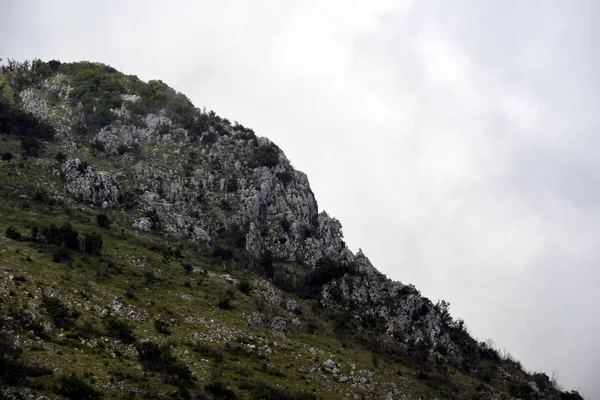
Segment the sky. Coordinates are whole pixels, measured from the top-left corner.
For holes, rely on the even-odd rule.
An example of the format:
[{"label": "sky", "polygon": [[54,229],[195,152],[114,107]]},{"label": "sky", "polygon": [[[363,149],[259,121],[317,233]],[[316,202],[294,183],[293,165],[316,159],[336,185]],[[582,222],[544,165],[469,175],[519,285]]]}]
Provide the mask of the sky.
[{"label": "sky", "polygon": [[600,398],[600,345],[598,337],[600,325],[600,158],[596,156],[600,148],[600,50],[600,2],[593,0],[453,0],[412,0],[196,1],[0,1],[0,58],[101,61],[142,79],[160,79],[188,96],[198,106],[204,106],[275,141],[296,167],[308,175],[320,207],[342,222],[346,242],[354,252],[361,248],[379,270],[392,279],[415,284],[427,298],[449,300],[453,317],[464,319],[473,336],[481,340],[492,338],[499,349],[507,349],[531,371],[559,372],[559,382],[567,389],[578,390],[589,399]]}]

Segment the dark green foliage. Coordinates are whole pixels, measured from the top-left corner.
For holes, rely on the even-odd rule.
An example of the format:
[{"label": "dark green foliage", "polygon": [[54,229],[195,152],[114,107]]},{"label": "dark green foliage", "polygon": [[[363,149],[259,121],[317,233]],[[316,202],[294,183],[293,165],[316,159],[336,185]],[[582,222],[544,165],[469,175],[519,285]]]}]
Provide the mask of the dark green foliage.
[{"label": "dark green foliage", "polygon": [[123,82],[123,75],[113,68],[109,66],[97,63],[83,62],[65,64],[61,65],[60,71],[67,75],[73,88],[69,95],[70,101],[74,107],[81,102],[85,116],[84,122],[93,129],[98,129],[111,123],[117,119],[117,115],[109,110],[121,107],[122,103],[121,94],[126,92]]},{"label": "dark green foliage", "polygon": [[102,141],[94,140],[90,145],[91,148],[97,152],[105,152],[106,149],[104,143],[100,142]]},{"label": "dark green foliage", "polygon": [[1,160],[4,161],[9,161],[13,158],[13,154],[9,152],[4,152],[0,157]]},{"label": "dark green foliage", "polygon": [[246,280],[242,280],[239,285],[238,287],[239,291],[247,295],[249,295],[252,289],[252,285],[247,281]]},{"label": "dark green foliage", "polygon": [[105,334],[110,337],[120,340],[125,343],[135,343],[137,339],[135,336],[129,323],[123,320],[117,318],[113,316],[108,316],[104,318],[103,323],[105,327]]},{"label": "dark green foliage", "polygon": [[228,260],[233,259],[234,255],[231,249],[222,247],[220,245],[216,245],[213,249],[213,256],[223,261],[227,261]]},{"label": "dark green foliage", "polygon": [[87,254],[94,255],[100,255],[103,245],[103,240],[101,236],[97,234],[85,234],[82,244],[83,252]]},{"label": "dark green foliage", "polygon": [[119,155],[123,155],[130,152],[131,150],[132,149],[128,146],[124,144],[120,144],[117,148],[117,152]]},{"label": "dark green foliage", "polygon": [[232,211],[233,208],[232,207],[229,201],[228,201],[224,199],[220,201],[220,206],[223,211]]},{"label": "dark green foliage", "polygon": [[101,393],[85,382],[80,378],[74,374],[67,376],[61,377],[59,386],[54,389],[55,393],[59,394],[71,400],[97,400],[103,397]]},{"label": "dark green foliage", "polygon": [[33,197],[33,201],[37,203],[46,203],[49,201],[49,197],[46,191],[45,191],[41,189],[37,189]]},{"label": "dark green foliage", "polygon": [[111,221],[107,215],[105,214],[99,214],[97,215],[96,216],[96,222],[99,227],[107,229],[110,227]]},{"label": "dark green foliage", "polygon": [[30,85],[36,85],[40,83],[45,79],[53,75],[57,72],[57,62],[60,66],[60,62],[53,60],[47,63],[39,59],[35,59],[30,61],[19,62],[13,59],[8,59],[7,65],[3,65],[1,68],[3,73],[7,75],[12,85],[19,91]]},{"label": "dark green foliage", "polygon": [[155,209],[149,209],[144,212],[144,216],[150,220],[152,225],[151,224],[151,229],[154,230],[160,230],[161,226],[159,215]]},{"label": "dark green foliage", "polygon": [[264,145],[259,147],[254,150],[252,157],[252,167],[256,168],[259,167],[274,167],[279,164],[279,150],[276,146],[271,144],[272,145]]},{"label": "dark green foliage", "polygon": [[[13,107],[0,96],[0,133],[5,133],[14,136],[24,138],[45,140],[49,140],[53,138],[55,131],[52,126],[38,119],[31,114],[23,111],[19,108]],[[32,142],[28,142],[26,146],[32,146]],[[38,145],[38,152],[40,145]]]},{"label": "dark green foliage", "polygon": [[79,251],[79,235],[77,231],[73,229],[69,223],[65,223],[62,227],[57,227],[54,225],[50,225],[46,227],[42,228],[41,233],[43,241],[47,244],[55,245],[59,246],[63,246],[71,250]]},{"label": "dark green foliage", "polygon": [[217,363],[223,362],[224,357],[223,352],[219,349],[203,343],[194,343],[189,345],[193,350],[202,356],[211,358]]},{"label": "dark green foliage", "polygon": [[223,228],[217,230],[217,237],[219,242],[226,245],[231,249],[245,249],[246,243],[246,229],[242,226],[231,226],[233,227]]},{"label": "dark green foliage", "polygon": [[211,145],[215,143],[217,139],[217,134],[213,132],[206,132],[202,135],[202,139],[201,140],[204,145]]},{"label": "dark green foliage", "polygon": [[67,157],[64,153],[60,152],[58,152],[55,156],[55,160],[60,164],[64,163],[66,161]]},{"label": "dark green foliage", "polygon": [[492,345],[485,342],[481,342],[479,348],[479,353],[481,358],[484,359],[499,362],[500,360],[500,355],[498,352]]},{"label": "dark green foliage", "polygon": [[22,236],[13,226],[9,226],[6,231],[5,234],[6,237],[13,240],[20,241],[22,240]]},{"label": "dark green foliage", "polygon": [[85,173],[90,165],[89,164],[87,161],[83,160],[77,166],[77,171],[81,173]]},{"label": "dark green foliage", "polygon": [[431,306],[431,302],[426,298],[422,299],[424,300],[422,304],[419,308],[415,310],[412,316],[414,321],[416,321],[428,314],[430,310]]},{"label": "dark green foliage", "polygon": [[243,125],[235,123],[237,124],[234,127],[235,131],[236,131],[240,134],[240,138],[244,139],[245,140],[250,140],[255,138],[256,136],[253,130],[253,129],[245,127]]},{"label": "dark green foliage", "polygon": [[277,178],[282,181],[285,186],[286,186],[293,180],[293,176],[290,172],[286,171],[282,172],[277,172],[276,175]]},{"label": "dark green foliage", "polygon": [[135,288],[132,284],[128,284],[125,288],[125,290],[124,294],[126,298],[131,299],[136,299],[137,297],[135,293]]},{"label": "dark green foliage", "polygon": [[57,328],[67,329],[73,326],[75,321],[78,317],[78,313],[70,313],[68,308],[61,300],[57,298],[44,295],[41,300],[41,304],[40,305],[50,317]]},{"label": "dark green foliage", "polygon": [[220,298],[218,303],[217,305],[219,309],[224,310],[230,310],[232,309],[232,305],[230,304],[231,298],[228,294],[227,296]]},{"label": "dark green foliage", "polygon": [[53,262],[57,263],[61,263],[70,261],[71,257],[70,253],[67,249],[63,248],[60,248],[55,250],[52,254],[52,258]]},{"label": "dark green foliage", "polygon": [[317,262],[312,272],[309,282],[310,286],[321,287],[335,279],[342,278],[346,273],[352,274],[356,274],[356,268],[353,264],[347,263],[336,262],[328,258],[320,258]]},{"label": "dark green foliage", "polygon": [[35,137],[23,137],[20,142],[21,144],[22,153],[24,157],[39,157],[40,153],[44,147],[43,143]]},{"label": "dark green foliage", "polygon": [[532,392],[532,390],[530,386],[526,383],[524,382],[520,382],[522,383],[511,383],[509,386],[509,392],[511,396],[516,396],[514,397],[525,399],[529,399]]},{"label": "dark green foliage", "polygon": [[410,284],[409,285],[405,285],[399,290],[399,294],[402,296],[415,295],[420,295],[420,292],[416,289],[414,285]]},{"label": "dark green foliage", "polygon": [[436,311],[440,314],[440,318],[442,322],[445,326],[449,326],[453,323],[452,318],[449,309],[451,304],[446,301],[442,300],[436,303],[435,307]]},{"label": "dark green foliage", "polygon": [[20,358],[23,350],[15,344],[14,338],[10,335],[0,330],[0,382],[13,385],[22,383],[26,377],[26,367]]},{"label": "dark green foliage", "polygon": [[283,218],[282,220],[281,218],[280,224],[284,232],[289,233],[291,233],[291,224],[287,219]]},{"label": "dark green foliage", "polygon": [[159,124],[156,129],[160,135],[164,135],[169,134],[170,130],[171,129],[169,125],[160,123],[162,124]]},{"label": "dark green foliage", "polygon": [[154,321],[154,326],[157,332],[166,335],[171,335],[172,331],[171,333],[170,325],[166,322],[158,319]]},{"label": "dark green foliage", "polygon": [[225,186],[225,191],[232,193],[237,191],[238,189],[238,184],[237,179],[233,178],[227,180]]},{"label": "dark green foliage", "polygon": [[235,392],[228,388],[226,384],[223,381],[215,380],[204,386],[205,391],[212,395],[214,400],[232,400],[237,399]]},{"label": "dark green foliage", "polygon": [[255,260],[255,268],[257,272],[269,279],[273,279],[275,270],[274,270],[272,253],[270,251],[266,251],[259,259]]},{"label": "dark green foliage", "polygon": [[195,379],[187,366],[176,359],[171,353],[170,347],[166,345],[161,346],[152,342],[148,341],[138,343],[137,347],[138,353],[138,358],[143,367],[148,370],[163,373],[172,383],[179,384],[191,384]]},{"label": "dark green foliage", "polygon": [[560,400],[584,400],[584,398],[576,391],[571,391],[569,392],[562,392],[560,395]]},{"label": "dark green foliage", "polygon": [[193,266],[191,264],[187,263],[183,263],[182,266],[186,274],[191,274],[193,270]]}]

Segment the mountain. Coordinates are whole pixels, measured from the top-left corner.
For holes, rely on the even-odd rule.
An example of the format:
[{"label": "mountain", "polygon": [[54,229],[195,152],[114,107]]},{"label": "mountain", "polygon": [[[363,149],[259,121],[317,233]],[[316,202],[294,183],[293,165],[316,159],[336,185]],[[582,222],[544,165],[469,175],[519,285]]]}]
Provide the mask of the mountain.
[{"label": "mountain", "polygon": [[578,392],[563,392],[547,374],[527,372],[509,353],[500,354],[491,341],[479,342],[471,337],[464,322],[451,317],[447,301],[432,302],[411,285],[392,281],[376,270],[361,251],[354,255],[344,243],[341,222],[320,211],[306,175],[296,169],[274,143],[240,124],[193,106],[189,99],[160,81],[145,82],[100,63],[45,61],[18,62],[9,60],[0,73],[0,231],[0,306],[0,380],[3,386],[0,398],[73,399],[127,398],[240,399],[339,399],[582,399]]}]

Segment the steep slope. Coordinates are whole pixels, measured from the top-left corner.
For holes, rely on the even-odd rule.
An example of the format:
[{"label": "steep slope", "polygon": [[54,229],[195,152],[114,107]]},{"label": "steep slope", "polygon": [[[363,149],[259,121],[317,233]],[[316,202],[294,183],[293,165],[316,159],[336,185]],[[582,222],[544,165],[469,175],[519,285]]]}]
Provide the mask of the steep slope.
[{"label": "steep slope", "polygon": [[9,386],[3,396],[19,398],[18,392],[77,398],[165,397],[200,398],[490,398],[581,398],[576,392],[561,392],[544,373],[528,374],[509,354],[501,356],[491,343],[479,343],[471,338],[463,322],[452,320],[446,302],[433,303],[411,286],[390,280],[376,270],[363,253],[353,254],[344,243],[340,222],[319,210],[306,175],[294,169],[279,147],[245,127],[193,106],[189,100],[160,81],[143,82],[99,63],[9,62],[0,75],[0,210],[2,287],[2,370],[0,380]]}]

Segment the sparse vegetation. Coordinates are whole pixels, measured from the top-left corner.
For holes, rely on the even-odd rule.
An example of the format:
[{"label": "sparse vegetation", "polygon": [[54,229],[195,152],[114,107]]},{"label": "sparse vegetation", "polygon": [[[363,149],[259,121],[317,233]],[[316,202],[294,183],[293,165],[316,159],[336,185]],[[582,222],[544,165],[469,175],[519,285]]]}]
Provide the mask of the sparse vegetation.
[{"label": "sparse vegetation", "polygon": [[274,167],[279,164],[279,150],[273,145],[265,145],[259,147],[255,149],[252,160],[252,167]]},{"label": "sparse vegetation", "polygon": [[[475,341],[462,320],[452,320],[447,302],[432,303],[412,285],[396,286],[388,291],[374,292],[380,283],[354,263],[341,261],[327,249],[315,249],[324,234],[310,204],[298,214],[286,205],[296,198],[295,172],[276,146],[256,137],[252,130],[209,111],[196,109],[187,98],[160,81],[143,82],[100,63],[36,62],[24,64],[11,62],[0,72],[0,183],[0,251],[0,397],[90,399],[108,398],[253,399],[303,400],[340,398],[344,392],[364,398],[383,398],[395,384],[407,398],[518,398],[582,399],[578,392],[562,392],[555,380],[542,373],[529,374],[509,353],[499,354],[492,341]],[[42,122],[19,108],[19,90],[29,89],[50,107],[48,122]],[[123,127],[158,128],[151,141],[139,136],[98,137],[99,129],[115,133]],[[74,146],[54,139],[56,120],[69,125]],[[383,313],[406,308],[406,327],[390,324]],[[80,159],[78,172],[67,170],[66,160]],[[440,318],[434,336],[423,330]],[[542,394],[534,393],[530,381],[534,381]],[[59,88],[72,87],[68,96]],[[267,186],[273,191],[263,199]],[[365,308],[373,300],[378,307]],[[336,368],[324,366],[331,360]]]}]

